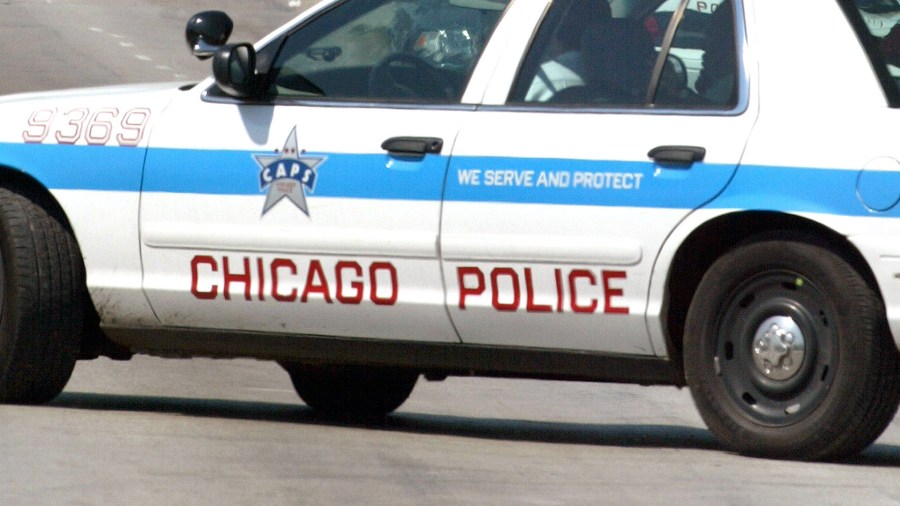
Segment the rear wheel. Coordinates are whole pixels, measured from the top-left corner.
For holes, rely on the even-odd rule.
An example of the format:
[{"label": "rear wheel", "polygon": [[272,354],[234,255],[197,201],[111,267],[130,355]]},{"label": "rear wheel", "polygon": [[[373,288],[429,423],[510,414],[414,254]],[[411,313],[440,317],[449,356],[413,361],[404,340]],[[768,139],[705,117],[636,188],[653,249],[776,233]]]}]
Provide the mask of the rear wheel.
[{"label": "rear wheel", "polygon": [[883,304],[878,295],[849,263],[825,247],[799,241],[769,240],[750,244],[729,252],[716,261],[702,279],[688,313],[685,336],[685,371],[695,402],[708,427],[730,448],[741,453],[768,457],[813,460],[841,458],[859,452],[874,441],[888,425],[896,412],[898,399],[898,355],[886,325]]},{"label": "rear wheel", "polygon": [[310,407],[329,416],[357,419],[372,419],[381,418],[398,408],[410,395],[418,379],[418,373],[401,369],[361,366],[322,366],[286,365],[285,367],[300,398]]},{"label": "rear wheel", "polygon": [[85,300],[83,267],[79,250],[72,234],[60,219],[52,215],[38,198],[18,194],[0,187],[0,402],[39,403],[46,402],[60,393],[71,375],[78,355]]}]

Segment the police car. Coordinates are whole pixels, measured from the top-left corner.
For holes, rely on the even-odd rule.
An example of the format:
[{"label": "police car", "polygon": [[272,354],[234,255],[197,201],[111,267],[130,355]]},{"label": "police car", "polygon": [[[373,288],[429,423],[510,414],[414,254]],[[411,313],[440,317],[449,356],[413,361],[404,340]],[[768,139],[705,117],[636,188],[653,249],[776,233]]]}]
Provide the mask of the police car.
[{"label": "police car", "polygon": [[[280,362],[306,404],[329,415],[380,417],[401,406],[418,380],[470,375],[688,386],[705,421],[727,448],[746,454],[795,459],[836,459],[857,453],[874,441],[894,417],[900,394],[900,142],[900,81],[882,29],[871,19],[897,19],[888,2],[857,0],[677,0],[325,0],[256,44],[228,44],[232,21],[219,11],[191,17],[186,30],[189,47],[200,58],[212,58],[213,76],[199,84],[122,87],[12,96],[0,100],[0,292],[0,399],[6,402],[43,403],[61,392],[77,360],[101,356],[252,357]],[[815,17],[814,41],[797,31]]]}]

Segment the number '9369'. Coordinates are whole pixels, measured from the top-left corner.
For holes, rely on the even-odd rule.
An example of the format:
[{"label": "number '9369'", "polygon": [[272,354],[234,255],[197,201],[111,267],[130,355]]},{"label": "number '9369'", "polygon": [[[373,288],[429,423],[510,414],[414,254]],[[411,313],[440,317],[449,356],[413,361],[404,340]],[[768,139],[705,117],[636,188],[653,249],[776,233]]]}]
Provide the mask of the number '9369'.
[{"label": "number '9369'", "polygon": [[82,140],[89,145],[106,145],[113,141],[120,146],[137,146],[141,141],[152,112],[146,108],[135,108],[122,112],[116,108],[106,108],[92,109],[80,107],[61,111],[56,109],[45,109],[35,110],[29,117],[27,127],[22,133],[23,140],[28,143],[44,143],[75,144]]}]

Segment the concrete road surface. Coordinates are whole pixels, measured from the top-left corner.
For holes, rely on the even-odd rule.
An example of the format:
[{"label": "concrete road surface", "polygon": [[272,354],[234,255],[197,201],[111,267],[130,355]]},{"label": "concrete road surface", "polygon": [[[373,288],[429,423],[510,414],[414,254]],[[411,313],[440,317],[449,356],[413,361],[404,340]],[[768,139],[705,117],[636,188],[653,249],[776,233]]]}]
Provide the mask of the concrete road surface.
[{"label": "concrete road surface", "polygon": [[[319,419],[296,398],[286,374],[275,364],[252,361],[170,360],[140,357],[124,364],[103,359],[79,364],[67,390],[49,406],[0,406],[0,505],[103,505],[378,504],[382,505],[505,504],[513,505],[626,504],[727,504],[756,506],[766,504],[900,504],[900,430],[894,422],[884,436],[858,459],[840,464],[781,462],[740,457],[723,451],[701,423],[686,392],[670,388],[457,378],[441,383],[421,382],[408,402],[382,425],[348,425]],[[126,82],[198,79],[208,73],[209,64],[192,59],[183,40],[184,21],[195,11],[217,7],[231,12],[236,22],[235,40],[255,40],[308,5],[295,1],[94,0],[0,0],[0,92],[12,92]]]}]

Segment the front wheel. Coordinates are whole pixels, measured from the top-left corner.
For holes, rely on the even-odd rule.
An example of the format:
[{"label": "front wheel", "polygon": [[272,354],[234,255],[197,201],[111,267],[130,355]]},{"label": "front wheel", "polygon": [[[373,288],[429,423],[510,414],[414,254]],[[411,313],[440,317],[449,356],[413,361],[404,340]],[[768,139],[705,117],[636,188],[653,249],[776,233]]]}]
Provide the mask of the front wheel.
[{"label": "front wheel", "polygon": [[51,207],[38,196],[21,195],[0,187],[0,402],[29,403],[44,403],[60,393],[69,379],[79,354],[79,342],[86,299],[82,259],[73,235],[61,218],[47,211]]},{"label": "front wheel", "polygon": [[381,418],[398,408],[410,395],[418,379],[418,373],[409,370],[363,366],[329,366],[285,365],[297,393],[306,404],[315,410],[329,416],[364,420]]},{"label": "front wheel", "polygon": [[748,244],[725,254],[714,263],[702,279],[688,313],[685,334],[685,372],[694,400],[705,422],[728,448],[744,454],[778,458],[809,460],[837,459],[857,453],[877,439],[896,413],[898,398],[898,352],[888,333],[883,304],[876,292],[846,260],[824,247],[796,240],[768,240]]}]

